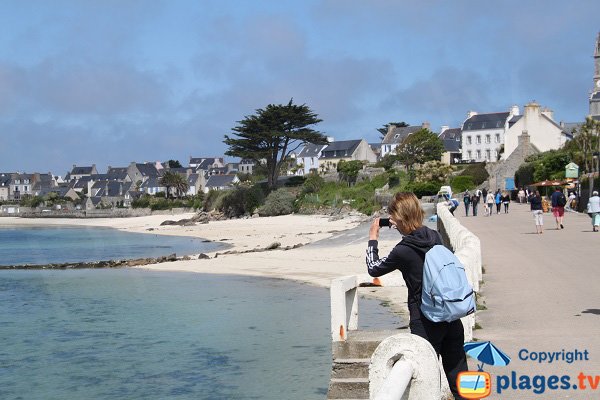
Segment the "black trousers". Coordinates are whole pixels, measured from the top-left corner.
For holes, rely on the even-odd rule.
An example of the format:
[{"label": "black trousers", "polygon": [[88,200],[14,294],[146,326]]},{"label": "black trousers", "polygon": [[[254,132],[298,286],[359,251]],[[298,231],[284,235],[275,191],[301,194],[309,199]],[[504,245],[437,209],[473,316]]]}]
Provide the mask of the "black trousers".
[{"label": "black trousers", "polygon": [[429,341],[432,346],[438,355],[441,355],[443,367],[451,390],[456,399],[463,399],[458,394],[456,380],[459,373],[468,370],[466,355],[463,348],[464,340],[464,330],[461,320],[454,321],[450,323],[444,322],[435,323],[430,321],[421,314],[421,319],[411,319],[409,326],[412,334],[418,335]]}]

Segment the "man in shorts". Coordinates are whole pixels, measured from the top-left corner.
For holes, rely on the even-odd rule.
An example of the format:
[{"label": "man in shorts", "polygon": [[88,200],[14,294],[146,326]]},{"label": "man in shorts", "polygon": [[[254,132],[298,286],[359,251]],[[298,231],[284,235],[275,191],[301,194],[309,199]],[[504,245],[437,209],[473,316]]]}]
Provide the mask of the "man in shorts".
[{"label": "man in shorts", "polygon": [[555,192],[552,194],[551,199],[552,211],[556,221],[557,230],[564,229],[563,221],[564,217],[564,208],[567,202],[566,198],[564,194],[560,188],[556,188]]}]

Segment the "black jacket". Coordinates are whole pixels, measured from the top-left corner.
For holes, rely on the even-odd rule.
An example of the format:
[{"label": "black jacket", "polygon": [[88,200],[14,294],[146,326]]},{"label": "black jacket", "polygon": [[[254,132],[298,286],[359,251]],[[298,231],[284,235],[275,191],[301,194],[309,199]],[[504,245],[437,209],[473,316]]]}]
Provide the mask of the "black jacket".
[{"label": "black jacket", "polygon": [[408,306],[411,320],[420,318],[420,311],[424,258],[427,251],[436,244],[443,244],[440,235],[435,231],[427,227],[423,226],[408,235],[403,237],[402,241],[395,246],[387,257],[378,258],[378,240],[369,240],[367,249],[366,262],[369,275],[373,277],[378,277],[398,269],[402,274],[408,290]]}]

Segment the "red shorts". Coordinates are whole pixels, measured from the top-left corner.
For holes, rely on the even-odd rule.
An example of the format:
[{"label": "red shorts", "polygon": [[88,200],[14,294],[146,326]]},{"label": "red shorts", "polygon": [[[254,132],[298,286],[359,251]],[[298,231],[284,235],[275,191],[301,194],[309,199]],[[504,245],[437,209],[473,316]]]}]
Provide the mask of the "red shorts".
[{"label": "red shorts", "polygon": [[553,207],[553,215],[556,217],[560,217],[564,216],[564,206],[555,206],[557,207]]}]

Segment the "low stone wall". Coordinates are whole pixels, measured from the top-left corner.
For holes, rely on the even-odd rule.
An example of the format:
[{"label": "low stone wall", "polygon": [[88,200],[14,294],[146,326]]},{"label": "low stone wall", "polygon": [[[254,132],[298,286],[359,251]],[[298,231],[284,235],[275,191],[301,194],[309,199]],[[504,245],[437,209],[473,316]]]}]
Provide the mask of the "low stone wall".
[{"label": "low stone wall", "polygon": [[[451,214],[445,204],[441,203],[437,205],[437,219],[438,229],[446,246],[453,250],[458,259],[462,262],[466,270],[467,277],[473,288],[476,293],[479,291],[479,284],[482,279],[482,265],[481,246],[479,238],[460,224],[456,218]],[[472,331],[475,325],[475,314],[472,314],[462,319],[465,330],[465,340],[468,341],[472,340]]]},{"label": "low stone wall", "polygon": [[126,208],[106,209],[82,210],[58,210],[26,209],[22,208],[19,213],[4,215],[7,216],[30,218],[121,218],[138,217],[152,215],[175,215],[184,213],[195,212],[190,208],[175,208],[171,210],[159,210],[153,211],[148,208],[144,208],[130,209]]}]

